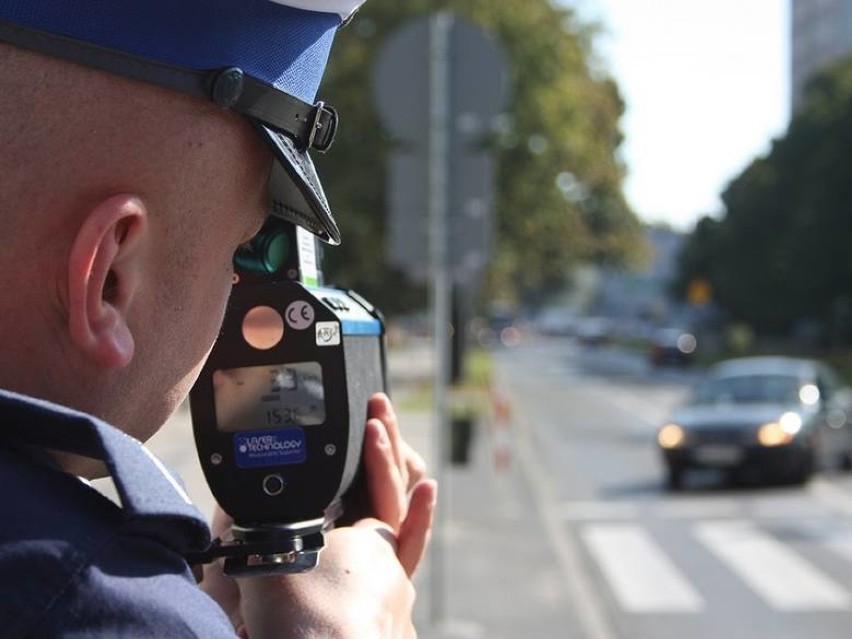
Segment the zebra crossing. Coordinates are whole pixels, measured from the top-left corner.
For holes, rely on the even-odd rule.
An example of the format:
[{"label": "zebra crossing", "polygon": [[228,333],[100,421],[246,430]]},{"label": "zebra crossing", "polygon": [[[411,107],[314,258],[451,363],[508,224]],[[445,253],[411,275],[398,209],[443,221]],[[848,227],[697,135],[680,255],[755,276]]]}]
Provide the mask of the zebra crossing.
[{"label": "zebra crossing", "polygon": [[587,548],[598,563],[616,598],[626,611],[640,613],[667,612],[700,612],[705,605],[700,594],[647,531],[637,525],[618,523],[614,524],[591,524],[582,529],[581,536]]},{"label": "zebra crossing", "polygon": [[698,573],[710,567],[719,583],[743,588],[769,610],[781,613],[818,612],[852,612],[852,519],[843,504],[827,498],[818,484],[806,492],[790,493],[770,498],[691,498],[642,502],[570,502],[561,504],[560,519],[570,525],[589,563],[617,605],[628,614],[701,614],[713,608],[712,595],[707,593],[709,577]]},{"label": "zebra crossing", "polygon": [[756,592],[771,608],[784,611],[804,611],[847,610],[850,605],[850,594],[839,584],[790,548],[760,529],[754,522],[739,520],[702,522],[696,525],[696,537],[703,543],[724,563]]}]

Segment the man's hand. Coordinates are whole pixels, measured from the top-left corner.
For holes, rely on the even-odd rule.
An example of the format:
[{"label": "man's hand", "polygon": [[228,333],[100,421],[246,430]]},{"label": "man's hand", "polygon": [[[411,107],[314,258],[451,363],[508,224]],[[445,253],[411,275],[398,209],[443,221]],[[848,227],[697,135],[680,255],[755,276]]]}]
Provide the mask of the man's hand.
[{"label": "man's hand", "polygon": [[436,484],[430,480],[424,481],[426,465],[422,457],[402,439],[395,413],[389,399],[383,393],[371,397],[368,407],[369,418],[366,425],[363,459],[365,468],[367,491],[372,509],[371,516],[388,525],[396,537],[398,545],[397,552],[399,559],[409,576],[413,575],[421,561],[429,540],[436,496]]},{"label": "man's hand", "polygon": [[[304,574],[232,579],[223,576],[219,561],[206,567],[202,586],[225,610],[240,635],[255,639],[259,637],[342,638],[346,637],[413,638],[416,634],[411,617],[415,596],[411,579],[421,562],[430,537],[437,493],[435,481],[424,479],[426,468],[424,461],[402,438],[395,413],[387,397],[377,393],[369,402],[363,456],[370,515],[347,526],[337,528],[328,533],[317,569]],[[214,519],[213,534],[220,537],[231,524],[220,510]]]}]

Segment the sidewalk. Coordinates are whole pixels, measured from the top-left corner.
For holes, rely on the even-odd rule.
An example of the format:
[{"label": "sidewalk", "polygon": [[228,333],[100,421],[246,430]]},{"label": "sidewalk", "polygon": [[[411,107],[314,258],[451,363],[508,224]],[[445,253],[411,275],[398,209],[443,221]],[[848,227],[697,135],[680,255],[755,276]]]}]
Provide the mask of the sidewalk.
[{"label": "sidewalk", "polygon": [[500,456],[480,423],[469,465],[447,467],[440,478],[440,497],[443,501],[445,520],[438,524],[429,560],[417,582],[419,595],[416,620],[420,639],[515,639],[582,636],[566,620],[566,597],[559,567],[540,529],[533,497],[529,494],[516,460],[509,458],[507,467]]},{"label": "sidewalk", "polygon": [[[534,495],[530,493],[520,456],[515,454],[517,434],[510,405],[496,411],[490,406],[489,417],[477,423],[468,464],[435,463],[435,421],[431,412],[400,411],[402,433],[423,454],[439,483],[439,517],[430,551],[416,579],[418,594],[415,617],[420,639],[515,639],[583,636],[562,571],[544,534]],[[394,388],[394,400],[405,407],[405,394],[412,386],[431,379],[433,358],[427,344],[399,350],[389,360],[393,380],[405,380]],[[497,395],[506,398],[505,389],[496,388]]]}]

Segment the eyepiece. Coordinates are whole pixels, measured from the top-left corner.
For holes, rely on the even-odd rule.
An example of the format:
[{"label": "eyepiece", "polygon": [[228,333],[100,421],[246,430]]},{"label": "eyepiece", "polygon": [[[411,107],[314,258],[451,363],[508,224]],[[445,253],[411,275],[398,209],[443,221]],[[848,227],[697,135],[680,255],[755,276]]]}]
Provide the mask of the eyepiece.
[{"label": "eyepiece", "polygon": [[278,273],[286,265],[290,256],[291,246],[291,239],[286,229],[274,228],[264,229],[248,242],[237,250],[234,257],[234,262],[237,267],[259,275],[270,275]]}]

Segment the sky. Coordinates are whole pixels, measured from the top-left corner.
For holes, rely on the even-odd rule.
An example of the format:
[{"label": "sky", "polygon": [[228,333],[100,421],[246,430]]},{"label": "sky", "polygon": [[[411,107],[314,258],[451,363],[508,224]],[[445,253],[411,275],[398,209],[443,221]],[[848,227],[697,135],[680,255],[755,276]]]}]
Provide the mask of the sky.
[{"label": "sky", "polygon": [[772,139],[784,135],[789,119],[789,0],[561,0],[576,9],[584,19],[601,21],[604,30],[594,46],[618,84],[628,108],[621,123],[626,138],[621,150],[628,172],[624,187],[628,201],[643,221],[667,223],[679,230],[689,231],[704,214],[718,215],[724,208],[719,197],[725,186],[755,158],[768,152]]}]

